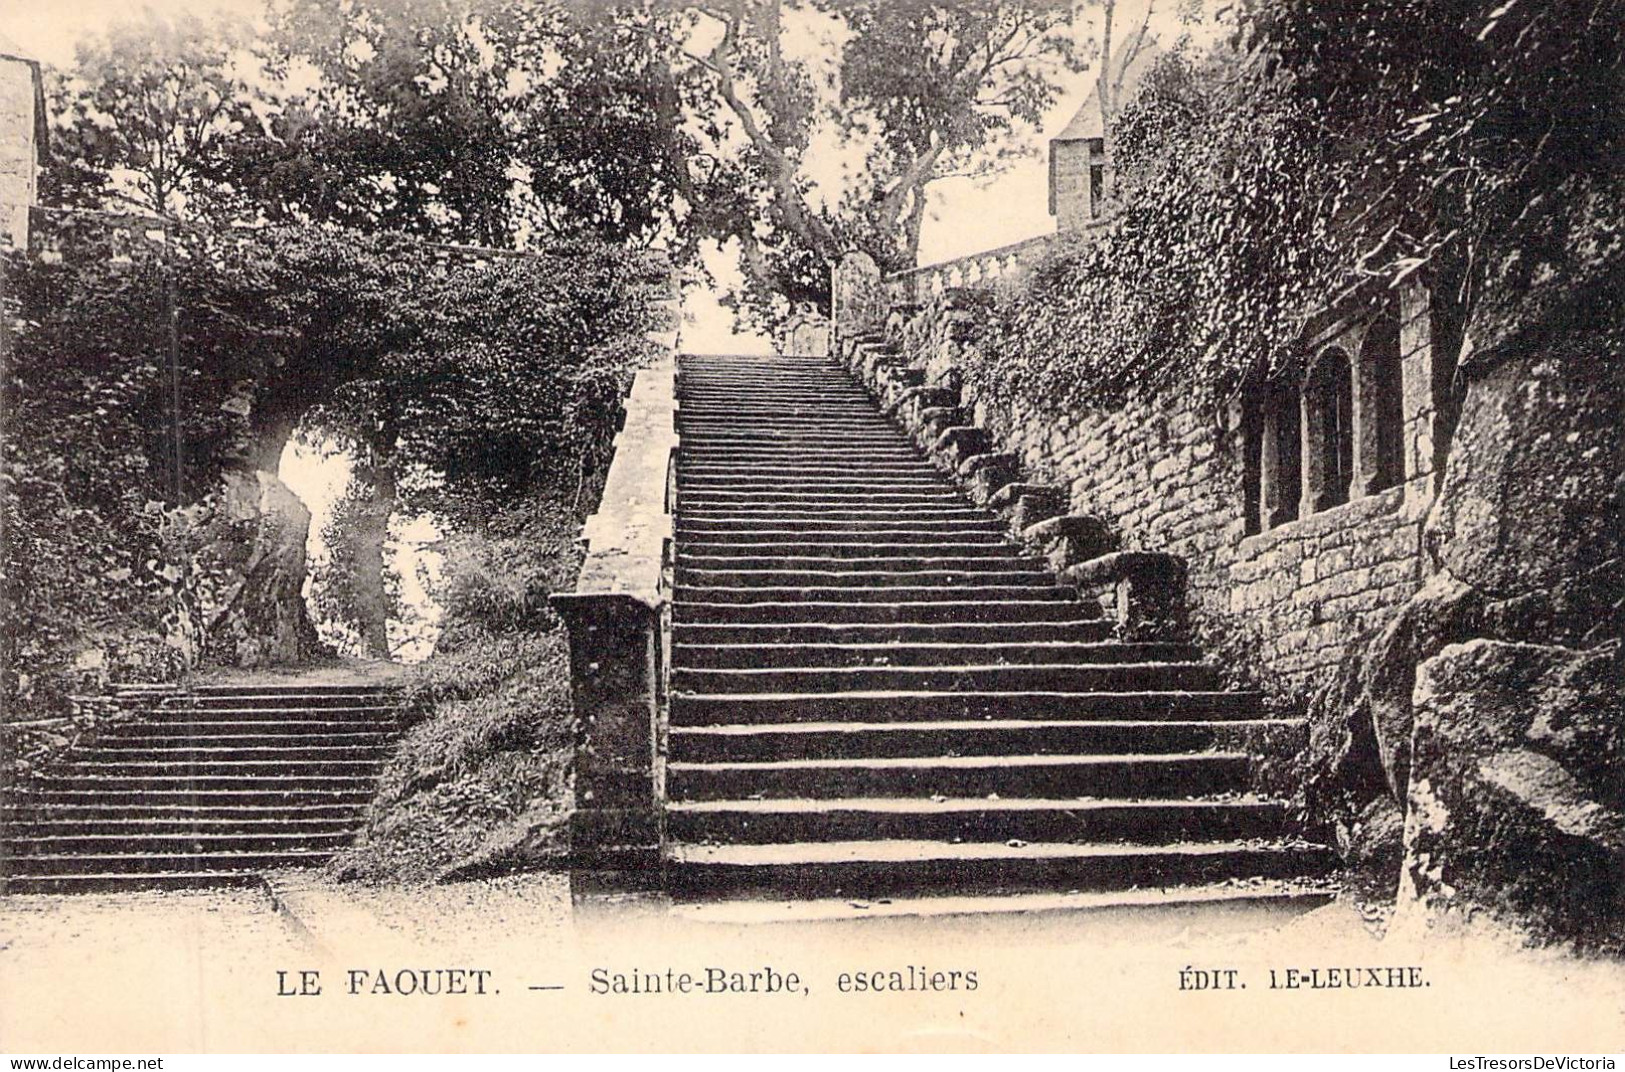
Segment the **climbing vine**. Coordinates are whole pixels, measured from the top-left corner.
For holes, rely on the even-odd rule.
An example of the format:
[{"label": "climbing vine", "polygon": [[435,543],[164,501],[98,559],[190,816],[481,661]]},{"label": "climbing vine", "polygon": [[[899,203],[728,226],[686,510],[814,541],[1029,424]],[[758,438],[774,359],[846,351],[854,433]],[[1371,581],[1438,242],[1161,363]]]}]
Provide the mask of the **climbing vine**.
[{"label": "climbing vine", "polygon": [[1113,125],[1114,181],[1104,227],[1053,250],[1020,289],[1005,296],[966,372],[981,396],[1056,411],[1117,402],[1130,393],[1175,390],[1222,397],[1258,366],[1288,363],[1309,319],[1352,298],[1420,276],[1463,318],[1493,316],[1481,298],[1490,279],[1507,279],[1503,293],[1545,288],[1552,310],[1592,292],[1622,255],[1617,237],[1625,218],[1617,166],[1625,136],[1609,109],[1620,100],[1622,25],[1620,0],[1554,6],[1486,0],[1253,0],[1239,7],[1231,37],[1203,53],[1174,48]]}]

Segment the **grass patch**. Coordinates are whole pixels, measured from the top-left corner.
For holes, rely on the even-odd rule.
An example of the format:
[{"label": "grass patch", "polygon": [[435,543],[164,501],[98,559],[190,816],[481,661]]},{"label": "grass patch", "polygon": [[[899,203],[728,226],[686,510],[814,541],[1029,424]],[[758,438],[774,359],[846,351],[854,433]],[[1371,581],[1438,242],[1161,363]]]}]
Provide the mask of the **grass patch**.
[{"label": "grass patch", "polygon": [[459,535],[447,555],[445,601],[448,625],[434,656],[411,672],[405,684],[406,732],[385,770],[362,832],[328,866],[335,878],[373,883],[426,883],[537,869],[557,864],[567,849],[573,731],[567,636],[545,597],[575,572],[574,519],[554,511],[536,510],[529,517],[499,516],[482,533]]}]

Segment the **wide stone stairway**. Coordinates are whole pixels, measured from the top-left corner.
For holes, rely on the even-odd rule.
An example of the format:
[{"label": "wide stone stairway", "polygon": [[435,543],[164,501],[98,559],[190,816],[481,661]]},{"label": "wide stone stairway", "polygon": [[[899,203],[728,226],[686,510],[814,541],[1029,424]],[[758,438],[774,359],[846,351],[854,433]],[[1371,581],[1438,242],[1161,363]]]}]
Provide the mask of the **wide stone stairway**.
[{"label": "wide stone stairway", "polygon": [[1294,836],[1283,804],[1250,793],[1248,740],[1301,726],[1264,717],[1258,695],[1220,690],[1216,673],[1185,643],[1121,643],[1106,620],[1055,579],[1045,562],[1008,539],[1001,518],[971,503],[929,463],[837,363],[824,358],[687,356],[681,362],[666,847],[668,881],[678,896],[759,895],[794,898],[1251,887],[1324,873],[1329,854]]},{"label": "wide stone stairway", "polygon": [[399,730],[394,691],[379,685],[283,685],[202,686],[185,693],[167,689],[127,689],[116,696],[128,715],[13,792],[5,819],[0,892],[29,893],[187,887],[252,883],[267,870],[321,864],[352,839],[376,790],[378,775]]}]

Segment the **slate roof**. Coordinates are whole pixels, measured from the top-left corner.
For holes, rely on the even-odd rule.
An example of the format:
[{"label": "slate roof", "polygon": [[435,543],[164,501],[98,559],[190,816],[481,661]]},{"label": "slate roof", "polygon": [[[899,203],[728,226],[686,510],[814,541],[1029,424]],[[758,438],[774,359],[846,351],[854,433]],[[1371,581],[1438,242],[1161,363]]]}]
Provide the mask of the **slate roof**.
[{"label": "slate roof", "polygon": [[[1105,137],[1101,115],[1098,88],[1092,88],[1086,100],[1061,132],[1050,140],[1057,142],[1095,139]],[[1123,83],[1122,93],[1126,97],[1131,97],[1156,60],[1162,55],[1162,49],[1153,41],[1148,41],[1130,65]],[[1114,65],[1121,62],[1123,52],[1121,47],[1116,54]]]}]

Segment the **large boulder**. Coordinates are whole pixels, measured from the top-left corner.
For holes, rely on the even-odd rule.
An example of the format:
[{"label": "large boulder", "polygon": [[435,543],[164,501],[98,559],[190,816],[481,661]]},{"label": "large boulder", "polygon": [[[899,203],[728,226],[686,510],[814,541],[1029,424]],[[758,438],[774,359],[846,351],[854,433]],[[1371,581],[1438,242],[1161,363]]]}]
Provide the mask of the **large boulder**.
[{"label": "large boulder", "polygon": [[1556,335],[1536,330],[1495,350],[1470,354],[1462,367],[1467,386],[1439,492],[1424,528],[1424,541],[1438,568],[1485,595],[1483,635],[1585,646],[1624,633],[1625,502],[1620,495],[1625,463],[1625,433],[1619,417],[1625,409],[1625,328],[1616,323],[1592,325],[1570,321],[1570,330]]},{"label": "large boulder", "polygon": [[1621,643],[1616,641],[1587,650],[1480,639],[1448,647],[1419,667],[1414,695],[1414,727],[1405,827],[1401,895],[1432,910],[1469,912],[1480,907],[1516,923],[1537,938],[1569,938],[1589,948],[1625,950],[1625,672]]},{"label": "large boulder", "polygon": [[1392,800],[1404,801],[1409,774],[1412,730],[1412,698],[1417,666],[1453,643],[1463,642],[1478,636],[1483,614],[1482,594],[1446,572],[1435,575],[1406,604],[1367,650],[1362,676],[1363,716],[1370,720],[1378,756]]}]

